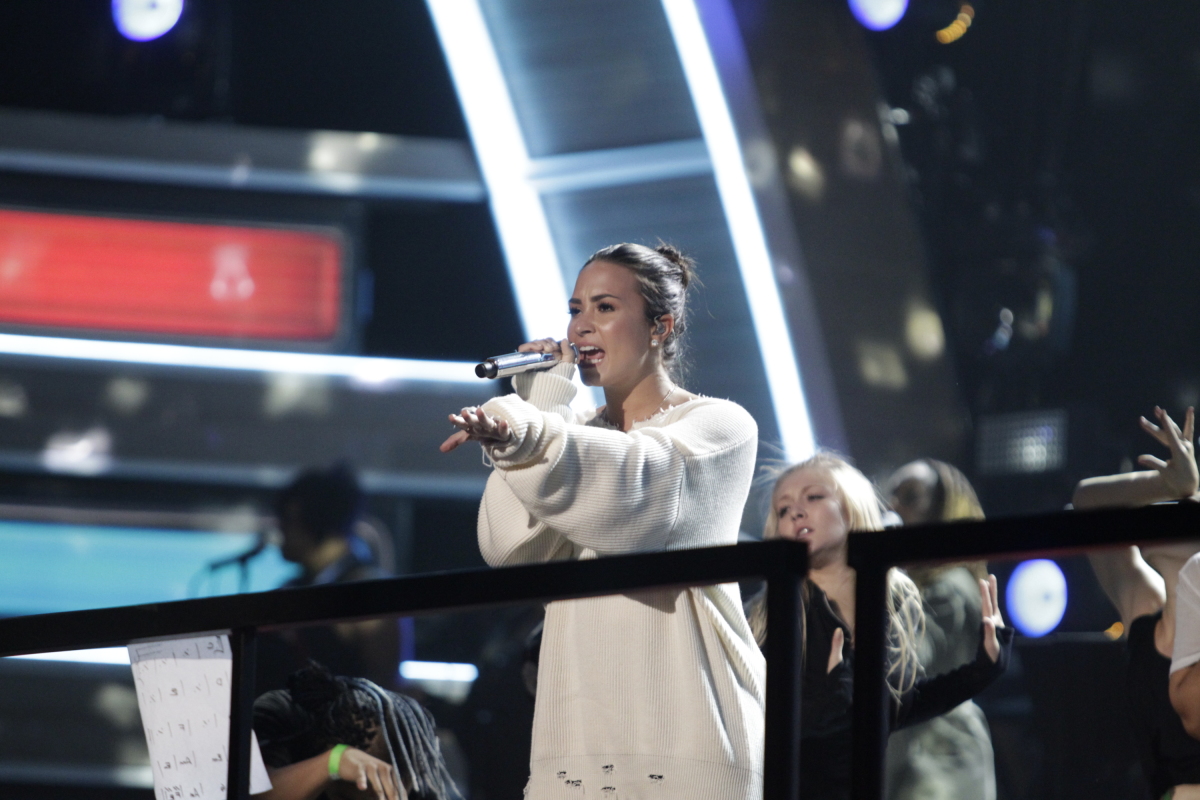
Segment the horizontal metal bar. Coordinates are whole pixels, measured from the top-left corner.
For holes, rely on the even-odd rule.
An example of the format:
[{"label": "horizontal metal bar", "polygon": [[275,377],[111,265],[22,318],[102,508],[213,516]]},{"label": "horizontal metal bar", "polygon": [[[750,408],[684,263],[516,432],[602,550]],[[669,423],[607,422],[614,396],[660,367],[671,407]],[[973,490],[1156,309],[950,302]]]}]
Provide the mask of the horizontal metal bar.
[{"label": "horizontal metal bar", "polygon": [[0,619],[0,656],[117,646],[144,639],[183,636],[230,627],[261,629],[365,618],[479,608],[494,605],[607,595],[656,587],[709,585],[745,579],[802,574],[807,570],[806,545],[792,542],[770,542],[484,570],[475,570],[144,605]]},{"label": "horizontal metal bar", "polygon": [[857,533],[849,539],[849,563],[857,569],[897,566],[908,563],[1071,553],[1089,548],[1155,541],[1200,539],[1200,503],[1183,502],[1135,509],[1115,509],[1059,512],[1038,516],[906,527],[900,530]]},{"label": "horizontal metal bar", "polygon": [[705,141],[699,139],[549,156],[532,160],[529,177],[532,184],[542,193],[578,191],[712,174],[712,166]]},{"label": "horizontal metal bar", "polygon": [[458,140],[397,136],[372,132],[298,131],[217,124],[108,117],[58,112],[0,109],[0,170],[176,185],[455,202],[479,202],[487,197],[469,143]]}]

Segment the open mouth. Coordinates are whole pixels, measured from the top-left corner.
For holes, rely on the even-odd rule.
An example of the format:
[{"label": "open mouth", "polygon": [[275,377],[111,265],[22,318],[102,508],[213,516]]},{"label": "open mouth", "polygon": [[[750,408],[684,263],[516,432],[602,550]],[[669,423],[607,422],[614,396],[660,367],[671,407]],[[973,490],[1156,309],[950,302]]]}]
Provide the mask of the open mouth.
[{"label": "open mouth", "polygon": [[582,345],[577,348],[579,355],[578,363],[580,367],[593,367],[603,360],[605,354],[603,350],[593,345]]}]

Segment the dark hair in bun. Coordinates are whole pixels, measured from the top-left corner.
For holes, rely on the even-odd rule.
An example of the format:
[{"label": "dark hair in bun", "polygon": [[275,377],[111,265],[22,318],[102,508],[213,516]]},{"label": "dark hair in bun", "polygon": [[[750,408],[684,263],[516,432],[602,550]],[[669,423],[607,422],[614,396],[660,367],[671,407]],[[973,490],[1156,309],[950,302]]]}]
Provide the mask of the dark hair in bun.
[{"label": "dark hair in bun", "polygon": [[695,277],[694,261],[672,245],[661,243],[653,248],[638,244],[624,243],[608,246],[594,253],[583,266],[599,261],[611,263],[628,268],[637,276],[645,306],[646,319],[653,325],[661,315],[670,314],[674,319],[673,331],[661,341],[664,362],[669,364],[681,355],[680,340],[687,328],[686,290]]}]

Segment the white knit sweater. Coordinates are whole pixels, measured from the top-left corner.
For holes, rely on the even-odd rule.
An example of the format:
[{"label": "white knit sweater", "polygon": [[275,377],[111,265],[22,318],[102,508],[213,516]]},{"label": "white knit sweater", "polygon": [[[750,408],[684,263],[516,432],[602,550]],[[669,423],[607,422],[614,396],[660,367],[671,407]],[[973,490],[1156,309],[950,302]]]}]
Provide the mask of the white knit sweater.
[{"label": "white knit sweater", "polygon": [[[736,583],[701,588],[658,590],[548,604],[541,654],[527,797],[531,800],[557,798],[735,800],[761,797],[764,721],[765,664],[744,616]],[[491,399],[483,409],[508,422],[516,437],[506,446],[487,448],[494,465],[479,512],[478,533],[481,552],[491,566],[734,544],[755,461],[757,428],[749,413],[732,402],[704,397],[685,402],[621,432],[590,415],[577,421],[571,409],[573,364],[517,378],[517,394]]]}]

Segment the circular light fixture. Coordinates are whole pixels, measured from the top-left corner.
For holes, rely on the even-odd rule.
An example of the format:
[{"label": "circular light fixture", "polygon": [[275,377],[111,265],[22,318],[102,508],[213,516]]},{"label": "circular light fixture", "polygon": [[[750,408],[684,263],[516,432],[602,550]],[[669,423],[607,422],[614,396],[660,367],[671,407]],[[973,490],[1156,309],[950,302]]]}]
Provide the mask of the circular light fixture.
[{"label": "circular light fixture", "polygon": [[1055,562],[1045,559],[1038,559],[1023,562],[1017,566],[1009,580],[1006,589],[1006,603],[1010,619],[1023,634],[1032,637],[1040,637],[1054,630],[1063,618],[1067,603],[1067,586],[1064,574]]},{"label": "circular light fixture", "polygon": [[172,29],[181,17],[184,6],[184,0],[112,0],[112,15],[118,30],[125,38],[135,41],[149,41],[160,37]]},{"label": "circular light fixture", "polygon": [[899,22],[907,10],[908,0],[849,0],[850,9],[859,22],[870,30],[879,31],[889,29]]}]

